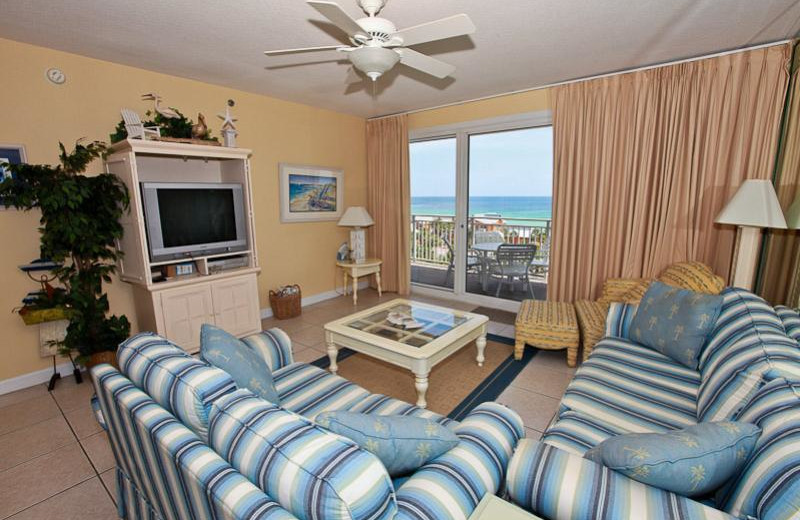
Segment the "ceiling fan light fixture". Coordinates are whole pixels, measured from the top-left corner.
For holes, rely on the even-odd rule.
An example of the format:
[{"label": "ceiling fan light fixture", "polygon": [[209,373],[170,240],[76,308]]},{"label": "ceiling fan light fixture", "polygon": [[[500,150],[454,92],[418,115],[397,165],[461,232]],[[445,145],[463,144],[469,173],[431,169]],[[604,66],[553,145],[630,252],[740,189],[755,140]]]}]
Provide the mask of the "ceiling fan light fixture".
[{"label": "ceiling fan light fixture", "polygon": [[348,57],[355,67],[361,71],[374,81],[397,64],[400,59],[399,54],[393,50],[381,47],[375,47],[365,46],[354,50],[348,53]]},{"label": "ceiling fan light fixture", "polygon": [[386,0],[358,0],[359,5],[369,16],[373,16],[377,15],[384,6],[386,4]]}]

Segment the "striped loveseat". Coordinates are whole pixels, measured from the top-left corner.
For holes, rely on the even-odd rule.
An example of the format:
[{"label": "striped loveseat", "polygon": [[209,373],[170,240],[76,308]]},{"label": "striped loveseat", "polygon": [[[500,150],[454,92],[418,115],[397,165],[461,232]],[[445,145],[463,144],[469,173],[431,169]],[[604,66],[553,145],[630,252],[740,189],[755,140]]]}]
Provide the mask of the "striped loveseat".
[{"label": "striped loveseat", "polygon": [[[289,338],[277,328],[245,339],[262,353],[272,370],[281,402],[280,406],[264,401],[245,389],[237,389],[230,375],[189,355],[165,339],[150,333],[139,334],[120,345],[117,354],[120,370],[106,364],[92,368],[97,416],[107,429],[116,464],[118,516],[128,519],[317,519],[321,520],[370,519],[467,519],[485,493],[497,493],[502,486],[508,462],[524,431],[519,415],[497,403],[485,403],[475,408],[460,424],[429,411],[386,396],[373,394],[342,378],[309,364],[293,363]],[[329,432],[312,421],[318,413],[333,410],[348,410],[380,415],[399,414],[427,418],[454,430],[461,443],[407,477],[392,481],[376,457],[349,440]]]},{"label": "striped loveseat", "polygon": [[[549,520],[670,518],[675,519],[735,518],[761,520],[800,519],[800,315],[785,307],[773,308],[756,295],[742,289],[724,288],[721,315],[700,356],[698,370],[692,370],[651,349],[624,338],[636,307],[619,303],[610,306],[605,337],[599,341],[566,390],[556,416],[540,441],[521,440],[510,465],[507,478],[508,492],[513,501]],[[738,420],[757,424],[763,431],[743,470],[713,495],[697,501],[640,483],[581,457],[588,450],[609,437],[631,432],[667,432],[705,421]]]}]

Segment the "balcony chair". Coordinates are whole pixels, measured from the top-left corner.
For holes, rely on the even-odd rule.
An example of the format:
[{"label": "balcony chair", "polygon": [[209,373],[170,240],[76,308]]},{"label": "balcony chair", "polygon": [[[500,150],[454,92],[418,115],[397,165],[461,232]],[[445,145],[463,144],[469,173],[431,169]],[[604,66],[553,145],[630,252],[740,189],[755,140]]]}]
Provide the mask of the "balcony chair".
[{"label": "balcony chair", "polygon": [[531,268],[532,274],[535,276],[540,276],[546,280],[549,269],[549,259],[550,239],[549,235],[542,243],[542,245],[532,263]]},{"label": "balcony chair", "polygon": [[[448,249],[448,265],[444,281],[444,285],[446,285],[454,269],[455,253],[452,243],[446,235],[441,235],[440,237]],[[467,273],[473,273],[480,274],[483,268],[483,264],[479,258],[472,252],[468,252],[467,259]]]},{"label": "balcony chair", "polygon": [[527,287],[532,298],[534,298],[533,289],[530,279],[530,270],[538,247],[534,244],[503,244],[498,247],[493,263],[489,267],[490,275],[498,279],[498,284],[495,296],[499,297],[503,285],[507,283],[511,284],[512,292],[514,289],[514,280],[518,279],[523,281]]}]

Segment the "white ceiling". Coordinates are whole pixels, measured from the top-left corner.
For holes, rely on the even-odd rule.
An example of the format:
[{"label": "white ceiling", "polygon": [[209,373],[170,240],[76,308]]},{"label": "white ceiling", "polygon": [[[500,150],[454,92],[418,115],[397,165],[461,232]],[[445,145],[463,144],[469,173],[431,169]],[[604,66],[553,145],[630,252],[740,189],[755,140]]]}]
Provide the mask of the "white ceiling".
[{"label": "white ceiling", "polygon": [[[468,13],[478,28],[476,35],[414,47],[459,67],[453,77],[440,81],[400,66],[373,85],[345,86],[347,64],[328,61],[341,55],[326,53],[265,58],[262,50],[337,44],[340,33],[301,0],[0,0],[0,36],[93,57],[363,116],[373,116],[433,106],[543,85],[560,81],[789,38],[800,32],[800,0],[390,0],[381,14],[402,28],[458,13]],[[354,0],[338,0],[344,9],[357,18],[362,14]]]}]

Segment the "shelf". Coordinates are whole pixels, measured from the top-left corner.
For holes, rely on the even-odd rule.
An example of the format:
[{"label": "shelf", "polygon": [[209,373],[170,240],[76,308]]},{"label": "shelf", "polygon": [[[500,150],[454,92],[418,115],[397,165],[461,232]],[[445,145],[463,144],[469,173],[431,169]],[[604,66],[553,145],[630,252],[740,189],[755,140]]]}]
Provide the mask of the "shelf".
[{"label": "shelf", "polygon": [[186,286],[203,282],[203,283],[254,273],[258,273],[262,270],[257,267],[247,267],[243,268],[233,269],[206,275],[201,274],[191,275],[184,277],[177,277],[171,280],[160,282],[153,282],[146,287],[150,291],[158,291],[166,289]]},{"label": "shelf", "polygon": [[231,148],[220,146],[199,145],[150,140],[134,139],[126,139],[111,146],[110,152],[130,151],[140,154],[146,154],[169,155],[179,157],[206,157],[210,159],[241,159],[249,157],[252,153],[251,149],[237,148]]},{"label": "shelf", "polygon": [[161,267],[163,266],[177,264],[194,261],[201,261],[203,260],[237,256],[248,256],[252,254],[252,250],[242,250],[244,251],[228,252],[210,255],[203,255],[178,259],[168,260],[156,262],[149,262],[149,267]]}]

